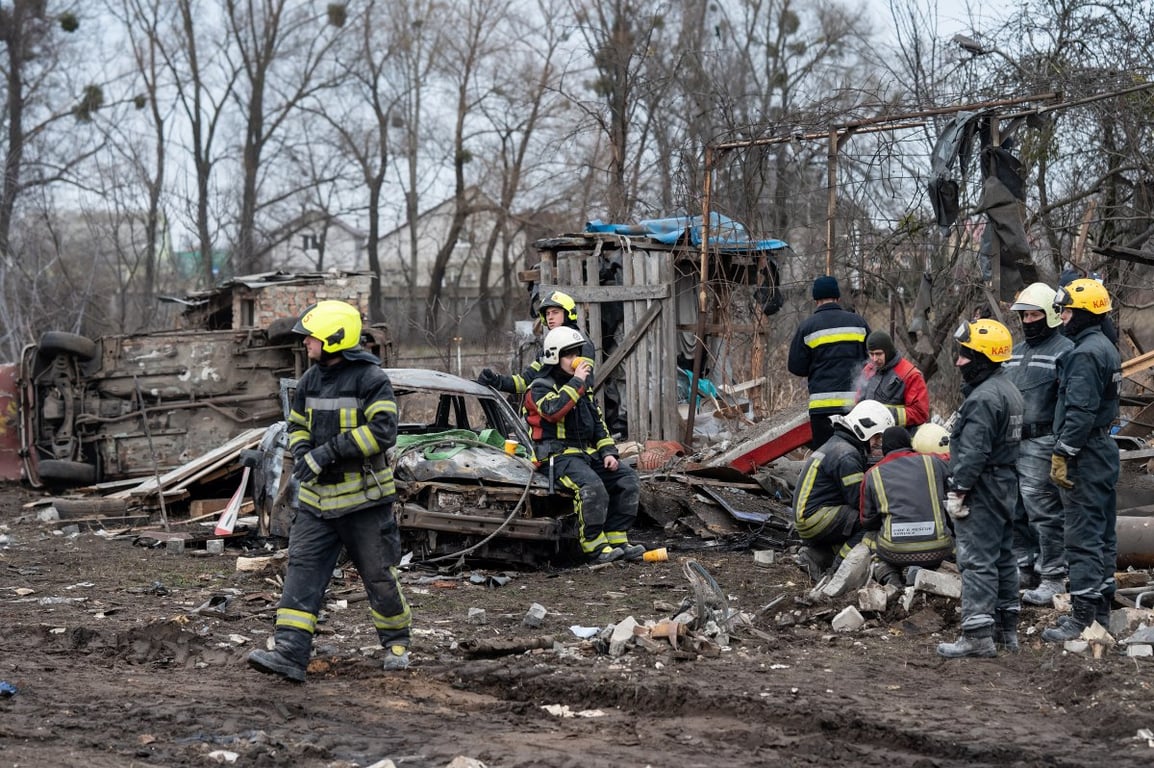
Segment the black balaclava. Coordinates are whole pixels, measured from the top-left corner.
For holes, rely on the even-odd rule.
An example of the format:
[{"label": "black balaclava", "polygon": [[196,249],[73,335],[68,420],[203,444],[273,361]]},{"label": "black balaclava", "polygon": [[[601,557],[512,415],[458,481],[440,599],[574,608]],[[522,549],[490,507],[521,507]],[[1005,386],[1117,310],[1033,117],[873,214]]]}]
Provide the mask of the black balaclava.
[{"label": "black balaclava", "polygon": [[1083,331],[1090,327],[1101,324],[1106,315],[1097,315],[1081,308],[1071,308],[1072,315],[1070,321],[1063,326],[1063,332],[1067,337],[1074,338]]},{"label": "black balaclava", "polygon": [[993,362],[986,355],[965,347],[960,347],[959,356],[971,360],[969,364],[959,368],[966,390],[966,394],[985,380],[1000,368],[1001,364]]},{"label": "black balaclava", "polygon": [[1023,321],[1021,324],[1023,329],[1025,339],[1028,344],[1034,346],[1043,343],[1057,332],[1058,328],[1049,326],[1047,319],[1045,317],[1029,323]]}]

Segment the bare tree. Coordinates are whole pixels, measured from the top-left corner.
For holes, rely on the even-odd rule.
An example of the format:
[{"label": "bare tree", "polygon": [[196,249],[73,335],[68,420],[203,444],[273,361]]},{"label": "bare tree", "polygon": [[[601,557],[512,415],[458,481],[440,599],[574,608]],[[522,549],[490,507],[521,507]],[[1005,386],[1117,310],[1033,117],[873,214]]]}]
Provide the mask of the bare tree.
[{"label": "bare tree", "polygon": [[325,66],[326,57],[345,25],[347,14],[343,5],[309,2],[304,5],[286,0],[230,0],[226,5],[228,36],[239,61],[242,86],[231,91],[244,127],[241,151],[241,178],[236,250],[232,257],[235,268],[242,273],[258,270],[269,244],[258,244],[258,216],[262,206],[298,194],[300,185],[279,188],[271,200],[262,197],[262,183],[269,171],[264,166],[266,154],[303,100],[331,86],[333,71]]}]

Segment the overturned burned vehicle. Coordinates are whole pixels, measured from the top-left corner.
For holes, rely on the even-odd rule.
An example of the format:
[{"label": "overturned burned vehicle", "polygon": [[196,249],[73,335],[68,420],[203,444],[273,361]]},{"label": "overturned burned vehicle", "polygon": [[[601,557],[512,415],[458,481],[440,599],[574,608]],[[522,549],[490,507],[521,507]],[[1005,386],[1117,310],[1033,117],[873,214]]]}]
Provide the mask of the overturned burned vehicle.
[{"label": "overturned burned vehicle", "polygon": [[[418,369],[388,369],[398,407],[398,439],[388,455],[397,486],[396,510],[405,547],[419,560],[469,558],[535,566],[575,554],[576,531],[571,499],[563,489],[550,487],[549,477],[535,471],[526,447],[532,444],[523,421],[501,395],[472,381],[437,371]],[[295,494],[286,465],[292,461],[286,450],[285,425],[282,421],[267,431],[254,475],[253,497],[259,510],[267,508],[271,534],[288,536]],[[506,440],[517,442],[514,453],[506,453]]]},{"label": "overturned burned vehicle", "polygon": [[[35,487],[64,487],[153,475],[175,468],[211,451],[246,430],[274,424],[282,416],[280,381],[300,375],[307,363],[299,337],[290,332],[297,314],[310,304],[330,294],[368,297],[368,275],[293,275],[274,273],[238,278],[216,290],[182,301],[186,308],[180,329],[91,339],[78,334],[51,331],[23,350],[17,373],[19,439],[24,480]],[[363,342],[386,361],[392,349],[386,328],[366,327]]]}]

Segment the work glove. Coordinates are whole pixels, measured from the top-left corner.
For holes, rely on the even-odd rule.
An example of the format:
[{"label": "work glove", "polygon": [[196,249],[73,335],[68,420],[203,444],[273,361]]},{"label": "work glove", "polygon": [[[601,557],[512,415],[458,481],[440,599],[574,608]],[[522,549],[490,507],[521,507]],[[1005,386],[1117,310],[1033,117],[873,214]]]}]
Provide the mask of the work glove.
[{"label": "work glove", "polygon": [[326,467],[335,461],[336,457],[335,453],[329,445],[325,444],[311,450],[294,463],[292,476],[301,483],[312,482],[323,472]]},{"label": "work glove", "polygon": [[481,371],[481,372],[476,381],[481,385],[496,388],[500,383],[500,375],[490,369],[486,368]]},{"label": "work glove", "polygon": [[1051,481],[1059,487],[1067,490],[1073,488],[1074,484],[1068,477],[1068,468],[1067,457],[1057,454],[1051,455],[1050,477]]},{"label": "work glove", "polygon": [[969,507],[965,505],[965,495],[952,491],[947,492],[946,507],[946,511],[953,520],[958,520],[963,519],[969,515],[970,511]]}]

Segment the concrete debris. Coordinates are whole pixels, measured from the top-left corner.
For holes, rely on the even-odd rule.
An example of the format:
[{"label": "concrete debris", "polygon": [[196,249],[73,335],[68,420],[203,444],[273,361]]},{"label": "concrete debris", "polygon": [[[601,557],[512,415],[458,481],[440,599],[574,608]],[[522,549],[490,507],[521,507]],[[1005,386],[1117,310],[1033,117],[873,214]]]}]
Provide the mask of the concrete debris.
[{"label": "concrete debris", "polygon": [[537,603],[533,603],[526,614],[522,621],[522,625],[529,628],[539,628],[543,623],[548,612],[545,607]]},{"label": "concrete debris", "polygon": [[1154,656],[1154,645],[1143,643],[1133,643],[1126,646],[1126,655],[1129,657],[1149,657]]},{"label": "concrete debris", "polygon": [[1121,608],[1111,612],[1109,629],[1111,634],[1117,637],[1122,637],[1137,633],[1145,628],[1145,632],[1151,632],[1151,639],[1139,642],[1154,642],[1154,633],[1149,628],[1154,627],[1154,610],[1130,608]]},{"label": "concrete debris", "polygon": [[874,582],[870,582],[857,591],[858,609],[863,612],[884,612],[887,605],[887,589]]},{"label": "concrete debris", "polygon": [[486,768],[486,764],[477,759],[465,756],[456,756],[451,762],[447,764],[446,768]]},{"label": "concrete debris", "polygon": [[832,629],[839,632],[847,632],[859,629],[866,622],[861,614],[855,607],[851,605],[842,610],[831,622]]},{"label": "concrete debris", "polygon": [[959,576],[939,571],[920,569],[915,578],[914,590],[961,600],[961,580]]},{"label": "concrete debris", "polygon": [[468,611],[467,620],[469,624],[478,625],[483,625],[487,623],[487,615],[485,609],[475,607],[471,607]]},{"label": "concrete debris", "polygon": [[639,627],[636,621],[631,615],[617,624],[613,625],[608,640],[609,644],[608,651],[609,655],[615,657],[623,655],[626,652],[628,644],[633,640],[635,634],[634,630]]},{"label": "concrete debris", "polygon": [[816,600],[823,598],[835,598],[857,589],[865,585],[869,577],[870,566],[872,554],[866,544],[860,543],[851,550],[828,581],[824,580],[810,592],[810,598]]},{"label": "concrete debris", "polygon": [[[1124,643],[1154,644],[1154,626],[1142,624],[1128,637],[1121,641]],[[1120,633],[1111,633],[1114,634],[1122,634]]]}]

